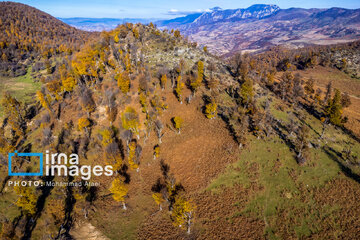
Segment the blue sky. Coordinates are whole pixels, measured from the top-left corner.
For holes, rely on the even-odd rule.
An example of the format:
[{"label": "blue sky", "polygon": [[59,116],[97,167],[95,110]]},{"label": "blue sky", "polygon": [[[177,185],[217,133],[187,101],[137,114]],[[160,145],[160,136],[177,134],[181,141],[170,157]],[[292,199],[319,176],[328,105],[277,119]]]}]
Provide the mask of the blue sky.
[{"label": "blue sky", "polygon": [[172,0],[60,0],[19,0],[18,2],[24,3],[35,7],[56,17],[89,17],[128,18],[173,18],[182,14],[197,11],[203,11],[213,7],[218,6],[224,9],[245,8],[253,4],[259,3],[270,4],[276,4],[282,8],[298,7],[309,8],[327,8],[332,7],[355,8],[360,8],[360,0],[271,0],[264,0],[260,1],[252,0],[182,0],[178,1]]}]

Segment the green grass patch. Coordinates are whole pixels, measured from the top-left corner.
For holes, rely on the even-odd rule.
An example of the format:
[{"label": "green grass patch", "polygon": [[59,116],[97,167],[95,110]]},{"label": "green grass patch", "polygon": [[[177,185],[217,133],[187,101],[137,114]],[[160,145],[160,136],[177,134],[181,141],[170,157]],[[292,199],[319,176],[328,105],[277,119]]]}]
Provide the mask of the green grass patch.
[{"label": "green grass patch", "polygon": [[[339,206],[320,205],[315,201],[313,193],[315,189],[322,187],[330,180],[342,176],[338,174],[340,170],[337,164],[324,152],[320,149],[311,149],[310,152],[311,157],[305,165],[299,167],[294,158],[294,154],[283,141],[276,137],[266,140],[256,139],[250,136],[247,148],[243,150],[239,157],[239,161],[229,166],[224,173],[214,180],[211,183],[206,189],[216,194],[220,194],[224,187],[231,187],[237,184],[248,187],[253,183],[262,187],[262,190],[250,195],[250,200],[244,208],[235,204],[239,209],[228,218],[232,219],[242,215],[254,217],[264,221],[266,226],[264,230],[265,237],[269,239],[282,239],[282,232],[286,231],[295,237],[300,238],[308,237],[317,232],[321,229],[321,225],[325,218],[336,216],[339,212]],[[333,225],[334,230],[338,228],[334,221],[330,221]],[[255,174],[254,168],[249,167],[255,164],[257,166]]]},{"label": "green grass patch", "polygon": [[[40,89],[41,87],[41,83],[39,82],[34,82],[34,81],[31,75],[32,69],[32,67],[29,67],[26,74],[25,75],[13,78],[1,77],[0,80],[0,98],[2,98],[3,94],[6,92],[8,92],[19,101],[27,103],[33,102],[36,91]],[[0,105],[0,117],[2,117],[3,111],[2,107]]]}]

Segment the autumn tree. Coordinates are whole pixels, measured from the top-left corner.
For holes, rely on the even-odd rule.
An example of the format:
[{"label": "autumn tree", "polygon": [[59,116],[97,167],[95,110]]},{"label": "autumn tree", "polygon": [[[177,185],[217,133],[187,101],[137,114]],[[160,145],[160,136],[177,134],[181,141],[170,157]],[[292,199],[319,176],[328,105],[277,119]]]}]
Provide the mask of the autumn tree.
[{"label": "autumn tree", "polygon": [[128,71],[124,71],[115,75],[115,79],[117,82],[118,86],[123,93],[126,94],[130,91],[130,78],[129,73]]},{"label": "autumn tree", "polygon": [[[4,128],[0,128],[0,160],[4,160],[4,162],[6,158],[8,154],[8,153],[13,152],[15,151],[15,147],[10,138],[9,138],[5,135],[5,131]],[[5,165],[0,165],[0,169],[2,167],[5,167]]]},{"label": "autumn tree", "polygon": [[106,113],[108,121],[110,122],[110,125],[112,125],[115,120],[117,116],[118,112],[117,106],[115,100],[116,102],[116,95],[111,89],[107,89],[105,92]]},{"label": "autumn tree", "polygon": [[25,214],[30,215],[34,215],[36,211],[37,197],[37,195],[34,188],[29,186],[23,187],[25,186],[14,186],[15,193],[16,193],[19,197],[15,203],[18,207],[20,207]]},{"label": "autumn tree", "polygon": [[341,94],[339,90],[337,89],[335,89],[335,93],[333,98],[328,100],[328,103],[325,109],[325,113],[331,123],[338,126],[342,124],[342,114],[343,112],[341,102]]},{"label": "autumn tree", "polygon": [[162,74],[161,76],[160,83],[162,90],[164,90],[166,86],[167,80],[167,75],[166,74]]},{"label": "autumn tree", "polygon": [[297,136],[295,140],[295,149],[297,153],[296,158],[298,163],[301,164],[305,163],[307,156],[308,152],[307,154],[308,147],[309,129],[304,123],[302,126],[298,127],[297,132],[296,131]]},{"label": "autumn tree", "polygon": [[176,95],[180,103],[181,105],[182,103],[182,92],[184,87],[184,83],[182,82],[182,78],[180,74],[177,79],[177,84],[175,90]]},{"label": "autumn tree", "polygon": [[104,154],[105,156],[106,162],[112,165],[114,170],[117,171],[121,169],[123,163],[122,158],[121,152],[117,143],[115,142],[110,142],[105,148]]},{"label": "autumn tree", "polygon": [[283,73],[280,83],[278,85],[278,89],[280,96],[284,101],[287,96],[291,96],[294,84],[294,76],[291,72],[287,71]]},{"label": "autumn tree", "polygon": [[156,192],[152,194],[152,197],[156,203],[159,207],[159,210],[162,211],[162,204],[165,200],[163,198],[162,193],[158,192]]},{"label": "autumn tree", "polygon": [[179,38],[181,37],[180,31],[179,30],[175,30],[174,33],[174,37]]},{"label": "autumn tree", "polygon": [[194,209],[193,205],[182,196],[178,195],[175,199],[175,202],[172,209],[171,216],[174,225],[180,227],[187,229],[187,233],[190,234],[191,232],[191,227],[193,222],[194,216]]},{"label": "autumn tree", "polygon": [[143,113],[147,113],[148,109],[147,95],[146,95],[142,90],[139,95],[139,100],[140,104],[142,107],[142,111]]},{"label": "autumn tree", "polygon": [[332,89],[333,91],[332,86],[332,82],[329,82],[326,87],[326,91],[324,99],[324,104],[327,104],[332,95]]},{"label": "autumn tree", "polygon": [[200,87],[204,77],[204,63],[202,61],[198,61],[197,68],[197,75],[196,77],[190,84],[192,90],[194,95],[199,87]]},{"label": "autumn tree", "polygon": [[311,97],[312,97],[312,96],[314,93],[315,92],[314,87],[314,79],[310,77],[307,81],[306,80],[305,86],[304,88],[307,95]]},{"label": "autumn tree", "polygon": [[155,123],[155,128],[156,134],[158,138],[160,145],[162,142],[162,138],[164,134],[163,135],[162,131],[164,127],[163,124],[160,120],[156,120]]},{"label": "autumn tree", "polygon": [[298,102],[298,98],[304,96],[304,89],[302,85],[302,80],[300,74],[295,74],[294,78],[293,83],[292,95],[289,97],[297,104]]},{"label": "autumn tree", "polygon": [[125,199],[128,193],[128,188],[121,177],[116,177],[111,184],[110,191],[112,194],[114,200],[118,202],[121,202],[123,206],[123,209],[126,210],[127,208],[125,203]]},{"label": "autumn tree", "polygon": [[266,73],[266,85],[270,88],[272,88],[274,84],[275,80],[275,77],[276,71],[272,70]]},{"label": "autumn tree", "polygon": [[3,98],[1,104],[4,110],[4,114],[7,119],[7,123],[11,126],[12,131],[18,136],[22,136],[26,128],[26,123],[24,117],[25,112],[23,107],[21,103],[15,98],[12,97],[9,93],[5,93]]},{"label": "autumn tree", "polygon": [[152,107],[153,107],[154,111],[159,115],[161,115],[163,111],[167,109],[168,107],[160,98],[158,95],[155,95],[151,100],[150,102]]},{"label": "autumn tree", "polygon": [[130,143],[128,147],[128,162],[131,169],[139,171],[139,151],[138,153],[139,149],[138,146],[135,141],[130,142]]},{"label": "autumn tree", "polygon": [[254,96],[253,89],[253,83],[251,79],[250,78],[246,78],[244,83],[242,83],[240,90],[240,95],[242,100],[242,104],[247,108],[247,106],[252,102],[253,94]]},{"label": "autumn tree", "polygon": [[134,134],[136,135],[138,139],[140,138],[139,131],[139,120],[138,115],[134,108],[130,107],[127,107],[123,113],[122,116],[121,121],[122,119],[122,127],[125,129],[129,130]]},{"label": "autumn tree", "polygon": [[178,132],[179,135],[181,130],[181,129],[183,126],[183,119],[180,117],[177,116],[172,118],[173,125]]},{"label": "autumn tree", "polygon": [[62,86],[63,90],[68,92],[72,92],[74,88],[76,85],[76,79],[74,77],[70,76],[62,80]]},{"label": "autumn tree", "polygon": [[78,129],[81,131],[85,130],[85,132],[88,132],[88,129],[86,129],[90,126],[90,122],[88,118],[82,118],[78,119]]},{"label": "autumn tree", "polygon": [[208,103],[205,107],[205,114],[208,119],[214,119],[216,117],[217,113],[217,104],[215,102],[212,102]]},{"label": "autumn tree", "polygon": [[154,160],[158,158],[159,158],[160,154],[160,146],[159,145],[155,145],[154,149],[154,153],[153,154]]},{"label": "autumn tree", "polygon": [[350,106],[351,105],[351,101],[350,97],[348,93],[343,93],[341,96],[341,104],[342,108],[346,108]]},{"label": "autumn tree", "polygon": [[56,80],[55,80],[48,82],[46,85],[46,87],[48,91],[52,96],[54,98],[57,100],[61,99],[60,98],[60,95],[59,95],[62,89],[61,90],[61,85],[60,81]]},{"label": "autumn tree", "polygon": [[92,97],[92,93],[90,89],[86,88],[81,89],[80,104],[84,111],[87,113],[88,117],[90,117],[90,114],[94,111],[95,111],[96,106],[94,101]]},{"label": "autumn tree", "polygon": [[114,140],[114,135],[115,135],[113,130],[110,128],[105,128],[99,131],[99,137],[101,141],[103,146],[105,147],[112,143]]}]

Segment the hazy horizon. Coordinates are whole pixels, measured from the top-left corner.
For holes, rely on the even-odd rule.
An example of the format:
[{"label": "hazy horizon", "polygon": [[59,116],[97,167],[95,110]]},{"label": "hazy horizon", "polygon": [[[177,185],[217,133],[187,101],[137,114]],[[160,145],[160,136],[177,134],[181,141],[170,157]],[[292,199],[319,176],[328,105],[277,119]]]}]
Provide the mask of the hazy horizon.
[{"label": "hazy horizon", "polygon": [[249,0],[241,1],[227,0],[223,1],[219,0],[209,0],[211,1],[200,0],[195,2],[187,0],[172,2],[161,0],[155,0],[151,2],[143,0],[135,0],[130,2],[126,1],[120,1],[110,0],[106,1],[96,0],[90,0],[86,1],[82,0],[74,1],[65,0],[61,1],[31,0],[21,0],[16,2],[23,3],[39,9],[52,15],[58,18],[110,18],[121,19],[119,18],[169,19],[186,15],[192,13],[208,11],[212,8],[217,7],[224,9],[229,9],[246,8],[255,4],[274,4],[283,9],[295,7],[304,8],[326,8],[337,7],[351,9],[356,9],[360,8],[360,1],[355,2],[350,0],[338,1],[333,0],[327,1],[323,0],[317,1],[304,0],[286,1],[285,0],[271,1],[266,0],[260,1],[253,1]]}]

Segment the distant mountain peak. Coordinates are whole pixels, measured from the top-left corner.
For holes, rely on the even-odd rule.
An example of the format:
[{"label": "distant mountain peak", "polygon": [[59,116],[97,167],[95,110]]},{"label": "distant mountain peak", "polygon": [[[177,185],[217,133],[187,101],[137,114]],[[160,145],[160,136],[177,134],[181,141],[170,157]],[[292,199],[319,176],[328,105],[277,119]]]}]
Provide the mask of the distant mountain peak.
[{"label": "distant mountain peak", "polygon": [[270,8],[268,7],[273,8],[279,8],[279,9],[281,8],[274,4],[254,4],[247,8],[248,9],[257,9]]},{"label": "distant mountain peak", "polygon": [[211,24],[220,21],[237,21],[243,19],[261,19],[269,16],[275,13],[281,9],[276,5],[256,4],[247,8],[233,9],[229,9],[223,10],[219,7],[213,7],[211,12],[205,12],[200,16],[192,22],[192,27],[200,25]]},{"label": "distant mountain peak", "polygon": [[217,6],[209,9],[212,11],[220,11],[224,10],[220,7]]}]

